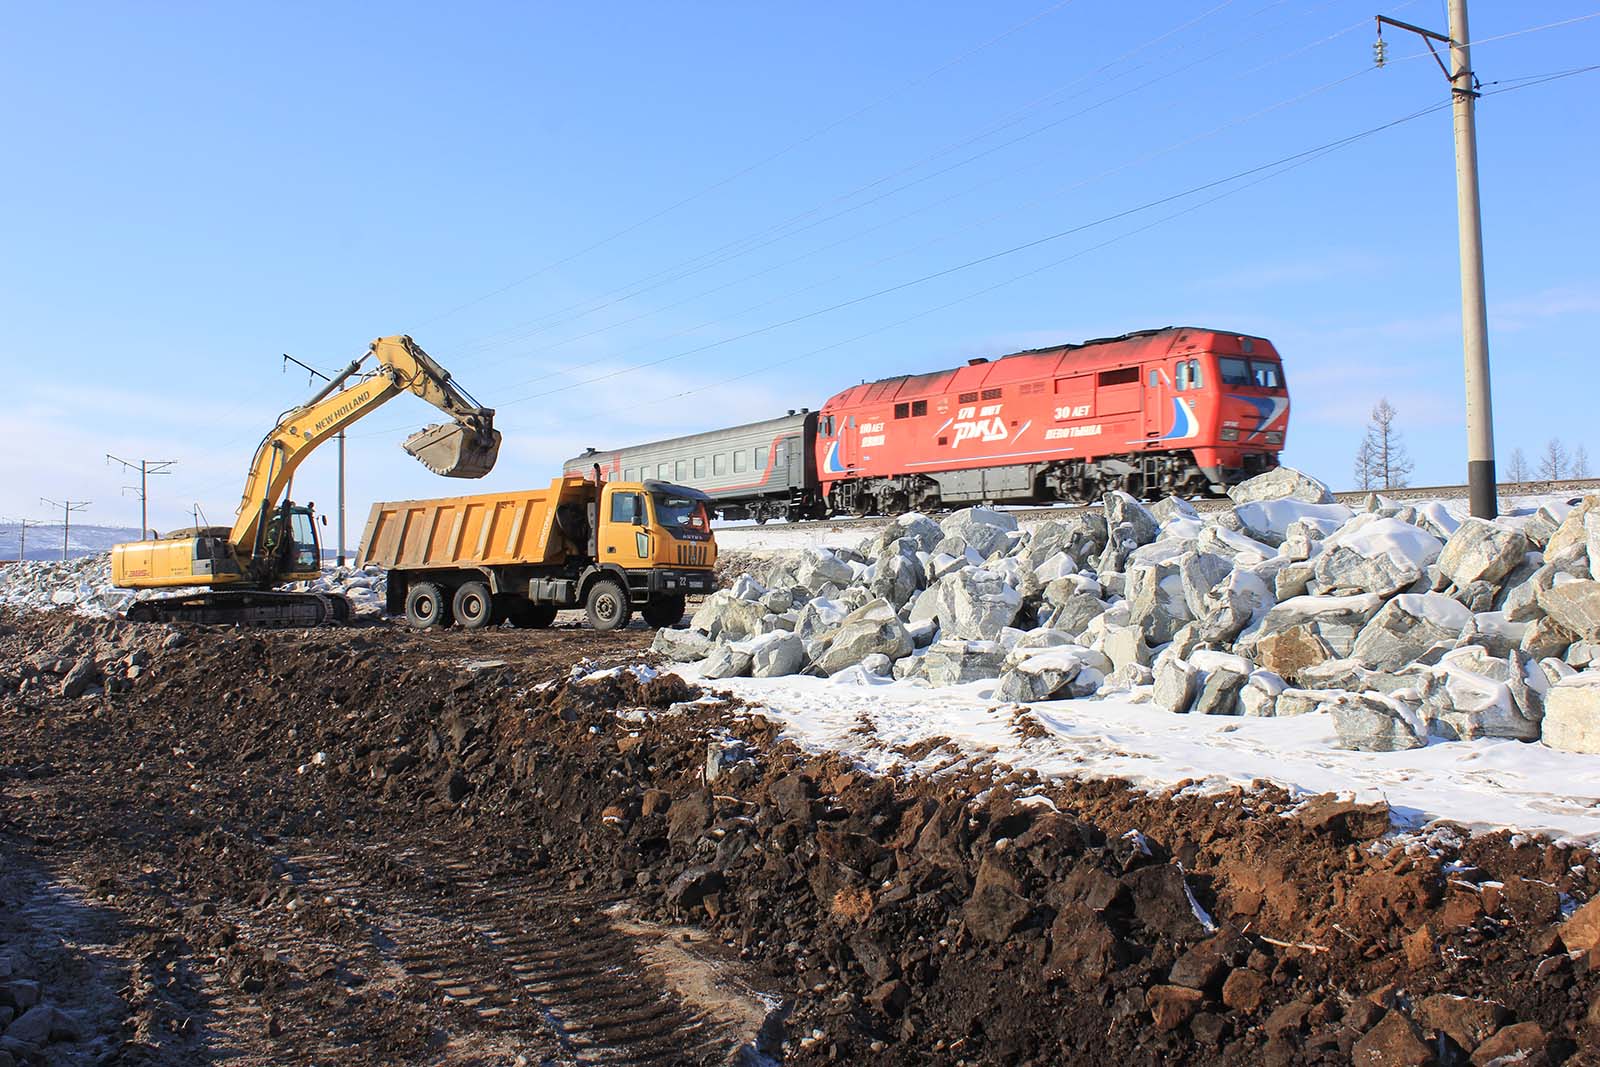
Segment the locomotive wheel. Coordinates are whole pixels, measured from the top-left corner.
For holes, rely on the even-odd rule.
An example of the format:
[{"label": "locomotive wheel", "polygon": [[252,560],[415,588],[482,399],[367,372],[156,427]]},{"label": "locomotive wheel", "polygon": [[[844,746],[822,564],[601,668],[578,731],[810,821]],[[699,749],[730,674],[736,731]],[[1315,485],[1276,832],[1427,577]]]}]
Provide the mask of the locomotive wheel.
[{"label": "locomotive wheel", "polygon": [[873,503],[871,499],[864,494],[856,499],[852,506],[852,514],[858,518],[864,518],[872,514],[873,508]]},{"label": "locomotive wheel", "polygon": [[591,588],[587,600],[586,613],[590,627],[597,631],[610,631],[626,627],[631,618],[632,608],[627,591],[620,582],[610,578],[597,581]]},{"label": "locomotive wheel", "polygon": [[450,622],[448,600],[445,593],[438,584],[431,582],[419,582],[410,586],[407,592],[405,610],[407,622],[415,629],[428,629],[448,626]]},{"label": "locomotive wheel", "polygon": [[460,586],[455,593],[452,603],[452,609],[455,620],[465,629],[478,629],[490,625],[494,615],[491,595],[487,583],[480,581],[469,581]]}]

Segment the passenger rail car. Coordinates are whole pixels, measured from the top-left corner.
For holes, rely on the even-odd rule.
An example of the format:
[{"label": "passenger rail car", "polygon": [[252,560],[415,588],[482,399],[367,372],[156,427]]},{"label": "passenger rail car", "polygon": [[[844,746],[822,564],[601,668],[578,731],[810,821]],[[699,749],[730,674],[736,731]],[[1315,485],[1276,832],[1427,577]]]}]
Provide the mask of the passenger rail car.
[{"label": "passenger rail car", "polygon": [[1277,466],[1287,431],[1289,397],[1280,358],[1270,342],[1258,337],[1190,327],[1171,327],[969,361],[962,368],[864,383],[838,392],[816,412],[801,410],[780,418],[613,451],[590,451],[565,463],[568,474],[588,474],[598,463],[605,479],[670,481],[704,491],[722,518],[809,518],[841,513],[889,513],[981,502],[1022,504],[1095,499],[1110,488],[1147,498],[1223,492],[1229,485]]},{"label": "passenger rail car", "polygon": [[796,519],[821,516],[815,456],[816,413],[803,409],[775,419],[605,452],[592,449],[565,462],[565,473],[588,475],[597,463],[605,479],[626,481],[653,478],[696,488],[711,497],[711,507],[724,519],[752,518],[761,523],[773,518]]}]

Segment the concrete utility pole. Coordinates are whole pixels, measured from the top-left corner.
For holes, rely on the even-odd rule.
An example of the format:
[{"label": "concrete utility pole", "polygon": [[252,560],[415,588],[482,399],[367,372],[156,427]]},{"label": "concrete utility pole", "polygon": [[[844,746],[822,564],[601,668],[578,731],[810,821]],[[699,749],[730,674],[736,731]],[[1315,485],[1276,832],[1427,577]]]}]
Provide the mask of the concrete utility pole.
[{"label": "concrete utility pole", "polygon": [[[336,559],[336,566],[343,567],[346,561],[345,546],[345,507],[346,433],[342,429],[337,435],[338,449],[337,453],[338,517],[337,525],[338,533],[338,545]],[[287,363],[293,363],[305,370],[314,377],[330,383],[334,380],[323,372],[285,353],[282,358]],[[349,373],[356,365],[352,363],[345,373]]]},{"label": "concrete utility pole", "polygon": [[75,502],[68,500],[60,502],[40,497],[41,503],[63,509],[63,534],[62,557],[64,563],[68,558],[68,551],[70,527],[70,517],[72,513],[84,510],[89,506],[91,502]]},{"label": "concrete utility pole", "polygon": [[147,479],[150,474],[171,474],[170,469],[177,461],[160,461],[141,459],[136,462],[123,459],[107,453],[106,460],[120,463],[128,470],[138,469],[142,478],[137,493],[141,503],[141,525],[140,540],[150,536],[147,513]]},{"label": "concrete utility pole", "polygon": [[[1493,519],[1498,511],[1487,329],[1487,320],[1474,105],[1479,94],[1470,61],[1470,41],[1466,0],[1448,0],[1449,36],[1377,15],[1378,40],[1373,53],[1380,68],[1386,59],[1381,33],[1384,24],[1421,35],[1451,83],[1457,186],[1458,238],[1461,280],[1470,511],[1473,516]],[[1434,40],[1450,46],[1450,64],[1447,68],[1434,49]]]},{"label": "concrete utility pole", "polygon": [[21,519],[15,521],[19,528],[19,543],[17,557],[17,562],[22,562],[26,560],[25,550],[26,530],[31,526],[35,527],[45,525],[41,522],[32,520]]}]

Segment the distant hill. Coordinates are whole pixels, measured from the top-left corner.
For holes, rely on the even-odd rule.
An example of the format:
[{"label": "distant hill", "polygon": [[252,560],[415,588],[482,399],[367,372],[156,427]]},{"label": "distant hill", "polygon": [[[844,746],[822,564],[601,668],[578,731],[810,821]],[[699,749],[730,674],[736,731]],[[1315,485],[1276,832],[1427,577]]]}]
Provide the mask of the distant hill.
[{"label": "distant hill", "polygon": [[[138,539],[139,531],[135,528],[112,527],[72,523],[68,543],[68,556],[73,558],[105,552],[115,543]],[[30,523],[26,530],[25,555],[28,560],[60,560],[62,552],[62,528],[60,524],[35,526]],[[21,526],[15,523],[0,523],[0,560],[17,560]]]},{"label": "distant hill", "polygon": [[[139,539],[141,533],[135,528],[110,527],[73,523],[70,529],[68,552],[69,559],[108,551],[114,544]],[[35,526],[30,523],[26,529],[25,558],[31,560],[61,560],[62,528],[60,524]],[[0,562],[18,559],[20,524],[0,522]],[[337,552],[325,544],[322,555],[325,560],[333,560]],[[347,546],[347,559],[354,559],[356,545],[352,543]]]}]

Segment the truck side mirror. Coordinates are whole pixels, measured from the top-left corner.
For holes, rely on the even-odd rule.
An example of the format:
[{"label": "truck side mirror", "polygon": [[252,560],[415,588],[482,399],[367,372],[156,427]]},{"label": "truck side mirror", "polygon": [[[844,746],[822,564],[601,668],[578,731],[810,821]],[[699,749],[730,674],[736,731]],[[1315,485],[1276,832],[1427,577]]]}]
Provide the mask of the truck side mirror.
[{"label": "truck side mirror", "polygon": [[644,514],[641,512],[636,512],[633,517],[633,525],[638,526],[644,526],[646,523]]}]

